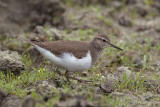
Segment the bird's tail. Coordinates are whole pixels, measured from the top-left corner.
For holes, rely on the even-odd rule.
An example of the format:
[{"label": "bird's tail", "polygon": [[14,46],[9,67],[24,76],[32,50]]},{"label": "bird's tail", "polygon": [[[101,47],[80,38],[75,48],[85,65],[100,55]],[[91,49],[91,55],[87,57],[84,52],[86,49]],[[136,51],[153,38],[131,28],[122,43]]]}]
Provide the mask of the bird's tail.
[{"label": "bird's tail", "polygon": [[33,43],[31,41],[24,39],[20,37],[18,37],[18,40],[29,43],[29,44],[33,45]]}]

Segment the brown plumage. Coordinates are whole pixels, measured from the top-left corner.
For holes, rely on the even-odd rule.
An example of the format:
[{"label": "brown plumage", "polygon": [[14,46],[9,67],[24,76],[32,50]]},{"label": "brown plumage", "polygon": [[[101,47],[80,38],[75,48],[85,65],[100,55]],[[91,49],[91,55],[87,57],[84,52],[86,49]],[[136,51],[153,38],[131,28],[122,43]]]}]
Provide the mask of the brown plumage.
[{"label": "brown plumage", "polygon": [[88,49],[90,46],[91,45],[87,42],[77,41],[57,41],[53,42],[31,42],[37,45],[50,51],[55,54],[55,55],[60,57],[62,53],[66,52],[71,53],[75,56],[75,57],[80,58],[84,57],[88,51]]},{"label": "brown plumage", "polygon": [[[110,45],[106,44],[108,42],[110,43],[110,40],[108,36],[104,34],[101,34],[97,36],[90,42],[82,41],[61,41],[47,42],[43,42],[31,41],[23,40],[25,41],[33,45],[34,44],[39,46],[43,48],[48,50],[60,58],[63,53],[70,53],[79,59],[85,57],[88,52],[89,51],[90,51],[92,60],[92,66],[96,62],[103,49],[107,47],[108,46]],[[107,41],[106,43],[103,42],[103,38]],[[22,40],[24,39],[20,39]]]}]

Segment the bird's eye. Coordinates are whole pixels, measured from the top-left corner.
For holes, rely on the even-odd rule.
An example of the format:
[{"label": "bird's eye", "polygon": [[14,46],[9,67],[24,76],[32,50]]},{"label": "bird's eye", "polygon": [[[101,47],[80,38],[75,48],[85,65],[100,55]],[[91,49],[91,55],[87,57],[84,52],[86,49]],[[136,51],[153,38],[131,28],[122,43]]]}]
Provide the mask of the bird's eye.
[{"label": "bird's eye", "polygon": [[106,42],[106,39],[102,39],[103,42]]}]

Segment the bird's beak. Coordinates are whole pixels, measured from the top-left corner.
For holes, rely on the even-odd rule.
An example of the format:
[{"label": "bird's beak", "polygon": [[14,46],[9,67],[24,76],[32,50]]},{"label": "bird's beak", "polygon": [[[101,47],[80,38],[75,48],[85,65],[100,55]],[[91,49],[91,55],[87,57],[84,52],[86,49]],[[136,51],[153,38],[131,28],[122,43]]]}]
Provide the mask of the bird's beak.
[{"label": "bird's beak", "polygon": [[124,50],[115,45],[109,42],[108,43],[110,46],[120,50],[122,51]]}]

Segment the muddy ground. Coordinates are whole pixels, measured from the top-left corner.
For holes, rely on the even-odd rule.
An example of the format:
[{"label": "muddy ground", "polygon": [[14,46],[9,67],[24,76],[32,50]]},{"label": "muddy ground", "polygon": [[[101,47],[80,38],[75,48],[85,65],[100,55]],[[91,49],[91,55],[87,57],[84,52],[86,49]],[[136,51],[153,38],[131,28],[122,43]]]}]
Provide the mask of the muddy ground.
[{"label": "muddy ground", "polygon": [[[65,106],[70,107],[95,107],[99,106],[110,107],[114,106],[127,107],[133,107],[160,106],[160,27],[160,0],[79,0],[22,0],[0,0],[0,107],[15,107],[19,106],[26,107],[52,107],[50,106],[59,107]],[[79,74],[72,74],[76,77],[88,80],[92,80],[96,82],[88,84],[81,83],[73,80],[69,85],[63,75],[65,70],[59,69],[47,61],[32,47],[28,44],[18,39],[18,37],[24,38],[28,40],[45,41],[68,40],[75,40],[90,41],[95,35],[102,33],[107,34],[110,38],[112,42],[125,50],[123,51],[118,51],[109,47],[104,51],[96,65],[92,68]]]}]

